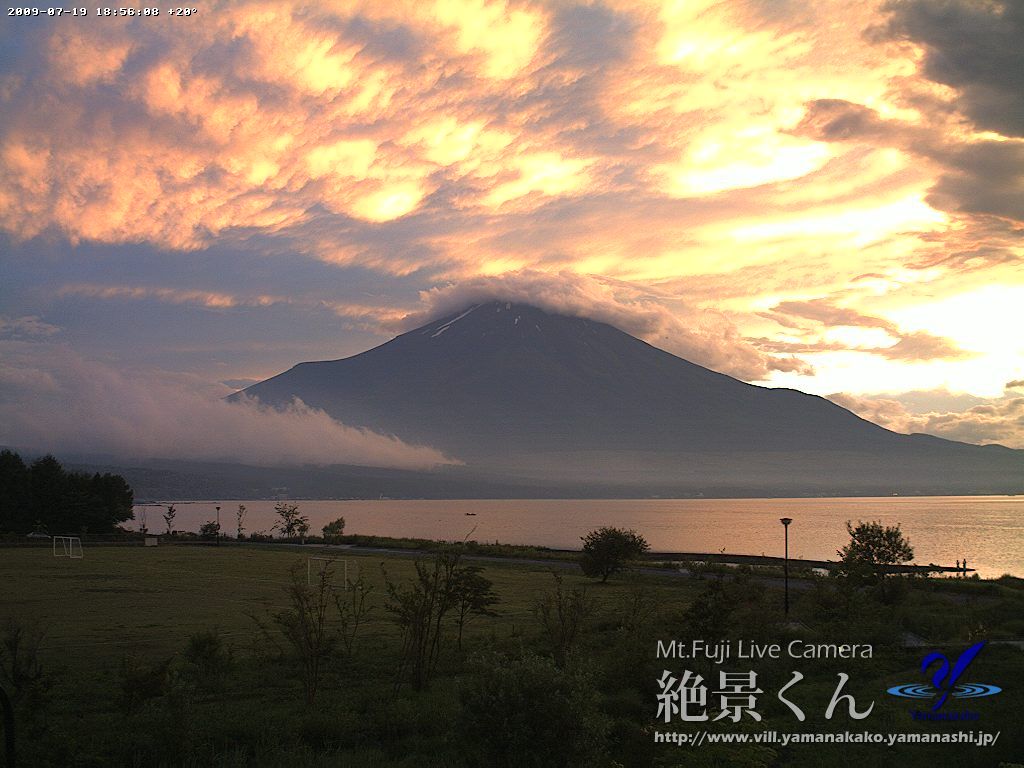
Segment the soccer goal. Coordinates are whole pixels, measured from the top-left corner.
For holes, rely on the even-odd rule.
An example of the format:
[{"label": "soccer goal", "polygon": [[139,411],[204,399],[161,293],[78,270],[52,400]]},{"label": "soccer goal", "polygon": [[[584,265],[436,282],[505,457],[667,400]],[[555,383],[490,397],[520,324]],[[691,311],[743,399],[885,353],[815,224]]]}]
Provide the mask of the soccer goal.
[{"label": "soccer goal", "polygon": [[308,557],[307,564],[307,583],[309,587],[317,586],[323,573],[328,573],[330,586],[337,589],[347,590],[350,580],[357,578],[358,570],[358,565],[347,558],[315,557]]},{"label": "soccer goal", "polygon": [[53,536],[53,557],[66,557],[75,559],[79,559],[83,558],[83,551],[80,537],[68,536]]}]

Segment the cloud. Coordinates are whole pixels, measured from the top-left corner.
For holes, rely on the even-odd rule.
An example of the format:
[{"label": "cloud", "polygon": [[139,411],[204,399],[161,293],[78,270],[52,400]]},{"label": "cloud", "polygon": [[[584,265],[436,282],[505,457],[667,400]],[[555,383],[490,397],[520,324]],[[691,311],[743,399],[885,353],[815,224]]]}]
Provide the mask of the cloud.
[{"label": "cloud", "polygon": [[793,132],[833,142],[870,142],[894,146],[934,164],[938,174],[926,200],[936,208],[958,214],[980,214],[1019,222],[1024,221],[1024,206],[1020,192],[1024,179],[1024,142],[1003,139],[997,140],[963,136],[961,131],[952,130],[944,118],[930,125],[913,124],[893,119],[883,119],[876,111],[864,106],[839,100],[818,100],[808,104],[808,112]]},{"label": "cloud", "polygon": [[11,338],[16,339],[21,338],[44,337],[52,336],[59,333],[61,329],[57,326],[43,321],[37,316],[8,317],[0,315],[0,338]]},{"label": "cloud", "polygon": [[884,397],[861,396],[844,393],[829,394],[829,399],[870,421],[897,432],[906,433],[925,433],[953,440],[979,444],[995,443],[1015,448],[1024,448],[1024,397],[1006,397],[989,401],[960,411],[931,411],[924,413],[912,413],[906,404],[895,399]]},{"label": "cloud", "polygon": [[[650,5],[629,0],[574,5],[546,0],[443,0],[304,4],[289,0],[230,0],[197,21],[167,27],[113,18],[108,25],[17,25],[0,36],[0,150],[0,229],[4,234],[3,273],[27,253],[44,251],[34,283],[4,287],[21,304],[4,311],[59,324],[92,354],[164,361],[165,352],[208,345],[188,360],[220,380],[259,376],[289,356],[352,351],[414,307],[416,291],[443,284],[468,285],[530,270],[569,284],[569,274],[600,275],[607,295],[588,287],[551,303],[595,312],[680,355],[748,379],[811,368],[796,355],[812,354],[820,372],[850,349],[892,365],[964,358],[953,344],[921,327],[854,326],[875,335],[837,339],[819,322],[766,308],[857,288],[842,301],[866,317],[881,313],[870,300],[924,304],[961,289],[963,278],[1018,283],[1022,228],[1018,66],[1019,4],[910,1],[889,7],[832,0],[701,0]],[[136,320],[152,309],[123,348],[101,326],[118,310]],[[174,267],[130,255],[149,251]]]},{"label": "cloud", "polygon": [[929,196],[937,207],[962,213],[991,215],[1024,224],[1024,141],[979,141],[958,146],[944,147],[932,153],[944,163],[946,169]]},{"label": "cloud", "polygon": [[828,330],[833,330],[838,327],[877,329],[897,340],[894,344],[881,346],[866,344],[856,345],[816,340],[808,342],[776,343],[769,340],[761,340],[760,347],[777,351],[809,352],[853,349],[895,360],[920,361],[943,359],[959,359],[972,356],[952,341],[923,331],[904,332],[894,323],[884,318],[865,314],[855,309],[837,306],[828,299],[781,302],[762,316],[778,320],[784,327],[800,329],[799,325],[792,322],[791,318],[801,318],[810,320]]},{"label": "cloud", "polygon": [[1005,388],[1008,389],[1020,388],[1024,389],[1024,379],[1017,380],[1013,380],[1006,383]]},{"label": "cloud", "polygon": [[530,304],[555,313],[584,317],[604,322],[698,364],[747,380],[763,379],[771,370],[806,371],[807,365],[791,357],[782,358],[762,353],[742,338],[733,324],[722,313],[706,312],[683,306],[666,307],[657,295],[635,285],[566,271],[555,275],[529,270],[492,277],[480,277],[422,291],[420,296],[425,308],[406,317],[399,327],[406,330],[480,302],[499,300]]},{"label": "cloud", "polygon": [[806,104],[807,111],[801,121],[792,131],[799,135],[807,135],[830,141],[862,140],[891,136],[894,131],[893,125],[880,118],[876,111],[865,106],[838,99],[817,99]]},{"label": "cloud", "polygon": [[1024,50],[1019,42],[1024,38],[1024,7],[1016,0],[896,0],[886,5],[892,17],[880,33],[910,41],[923,48],[923,72],[930,80],[958,89],[958,106],[980,127],[1001,133],[1006,136],[1024,137]]},{"label": "cloud", "polygon": [[6,362],[0,373],[0,443],[26,449],[112,455],[122,458],[168,458],[239,462],[259,465],[348,464],[422,469],[453,462],[433,448],[406,444],[396,437],[349,427],[296,400],[284,410],[269,409],[252,400],[232,404],[222,399],[230,390],[203,386],[193,378],[165,373],[134,374],[83,358],[64,346],[5,342],[1,350]]}]

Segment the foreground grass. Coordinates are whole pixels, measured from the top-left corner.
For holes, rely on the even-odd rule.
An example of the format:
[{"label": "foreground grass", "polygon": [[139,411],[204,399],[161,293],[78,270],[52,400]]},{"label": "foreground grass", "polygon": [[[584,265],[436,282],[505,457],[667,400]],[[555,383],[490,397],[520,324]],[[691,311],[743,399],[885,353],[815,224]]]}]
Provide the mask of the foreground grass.
[{"label": "foreground grass", "polygon": [[[477,764],[459,741],[460,693],[481,659],[550,652],[533,611],[538,597],[553,588],[550,567],[511,560],[483,563],[499,599],[497,616],[479,617],[468,625],[463,652],[450,643],[441,657],[440,674],[426,692],[396,687],[401,634],[385,606],[385,573],[397,583],[413,577],[415,557],[306,547],[238,546],[87,547],[83,560],[54,559],[47,548],[0,549],[0,618],[45,629],[42,658],[51,688],[23,737],[27,765],[308,766],[456,766]],[[879,649],[871,663],[830,661],[803,668],[809,677],[800,694],[806,702],[828,702],[837,672],[849,672],[857,697],[877,700],[871,730],[926,729],[908,723],[904,706],[880,694],[889,684],[917,680],[921,650],[902,648],[904,633],[913,632],[952,654],[974,639],[1012,638],[1024,635],[1024,591],[1017,579],[992,582],[909,580],[902,594],[874,594],[869,590],[839,590],[827,579],[792,594],[794,627],[783,621],[780,592],[735,572],[726,581],[651,574],[623,576],[598,586],[562,564],[565,589],[586,588],[595,610],[584,626],[573,664],[587,670],[608,725],[606,766],[736,765],[741,766],[892,765],[928,765],[940,760],[958,765],[992,765],[1024,752],[1024,735],[1015,714],[1024,704],[1024,653],[1012,646],[992,646],[971,672],[1006,689],[996,708],[987,707],[985,729],[1004,729],[998,751],[921,747],[897,753],[869,747],[817,751],[812,748],[707,748],[696,754],[654,744],[656,680],[665,668],[692,667],[715,684],[718,667],[654,659],[654,641],[700,637],[766,641],[871,642]],[[315,706],[303,705],[296,668],[273,630],[273,615],[289,607],[285,592],[291,568],[305,570],[308,557],[321,554],[348,559],[351,577],[360,573],[372,587],[373,612],[359,636],[356,654],[331,660]],[[192,634],[216,628],[232,651],[231,671],[222,686],[209,690],[188,680],[182,652]],[[170,662],[172,684],[158,696],[124,705],[125,661],[143,668]],[[758,669],[765,691],[765,725],[778,728],[796,725],[770,696],[791,675],[792,660],[735,666]],[[824,722],[820,706],[809,705],[807,730],[852,728],[849,721]]]},{"label": "foreground grass", "polygon": [[[47,652],[102,665],[120,657],[126,649],[149,654],[175,653],[194,631],[216,628],[240,645],[258,635],[252,616],[267,616],[288,607],[285,592],[291,568],[298,567],[305,575],[308,557],[344,558],[349,564],[351,579],[360,574],[373,588],[376,603],[384,601],[384,571],[396,582],[412,577],[415,559],[314,547],[296,548],[255,545],[251,546],[109,547],[88,548],[82,560],[54,558],[46,548],[3,550],[0,577],[5,587],[0,603],[4,614],[29,622],[40,622],[47,627]],[[549,567],[511,562],[487,562],[486,572],[500,598],[500,615],[469,624],[467,635],[514,636],[533,622],[532,609],[538,592],[551,586]],[[384,610],[374,610],[364,634],[368,643],[398,642],[399,631]],[[697,586],[653,580],[646,581],[663,602],[687,602]],[[632,583],[621,581],[590,591],[599,609],[611,610],[629,592]],[[567,587],[594,585],[576,571],[564,571]],[[340,584],[343,565],[333,566]]]}]

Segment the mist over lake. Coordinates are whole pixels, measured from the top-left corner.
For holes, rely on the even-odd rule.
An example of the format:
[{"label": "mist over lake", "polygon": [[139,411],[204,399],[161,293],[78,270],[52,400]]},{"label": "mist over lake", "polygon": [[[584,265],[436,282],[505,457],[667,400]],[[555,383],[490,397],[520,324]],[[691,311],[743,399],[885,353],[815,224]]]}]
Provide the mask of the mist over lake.
[{"label": "mist over lake", "polygon": [[[779,517],[791,516],[790,555],[795,558],[836,559],[836,550],[846,543],[845,520],[878,520],[888,525],[899,523],[915,549],[915,562],[951,565],[963,558],[985,578],[994,578],[1006,573],[1024,577],[1024,496],[989,496],[981,497],[921,497],[789,499],[644,500],[293,500],[311,522],[311,533],[319,534],[322,525],[343,515],[347,522],[345,533],[454,540],[468,538],[483,541],[578,549],[580,536],[603,524],[636,529],[646,537],[653,550],[746,554],[783,555],[783,537]],[[137,526],[145,509],[149,531],[165,530],[161,516],[169,503],[177,508],[176,530],[197,531],[201,524],[215,518],[218,503],[223,533],[234,536],[237,505],[246,505],[245,533],[268,532],[277,520],[272,500],[177,501],[134,507]]]}]

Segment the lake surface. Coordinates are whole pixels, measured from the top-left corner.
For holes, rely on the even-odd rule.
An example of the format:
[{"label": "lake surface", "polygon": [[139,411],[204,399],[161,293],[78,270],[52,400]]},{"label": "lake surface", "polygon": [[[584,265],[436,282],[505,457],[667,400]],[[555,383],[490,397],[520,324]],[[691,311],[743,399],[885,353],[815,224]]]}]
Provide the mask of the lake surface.
[{"label": "lake surface", "polygon": [[[844,521],[877,520],[888,525],[899,523],[915,549],[915,562],[951,565],[963,558],[984,577],[997,577],[1005,572],[1024,577],[1024,496],[993,496],[985,497],[906,497],[807,499],[643,500],[467,500],[293,501],[310,520],[313,533],[341,515],[347,520],[345,533],[452,540],[471,540],[578,549],[582,535],[602,525],[632,528],[645,536],[654,551],[720,552],[782,556],[784,543],[780,517],[790,517],[790,556],[797,558],[836,560],[836,550],[848,541]],[[240,503],[247,507],[244,530],[269,532],[276,520],[273,500],[226,500],[214,502],[176,502],[175,529],[197,531],[201,524],[216,517],[215,506],[219,503],[222,529],[228,535],[235,534],[235,514]],[[166,530],[161,516],[167,505],[137,505],[135,526],[144,510],[150,531]]]}]

